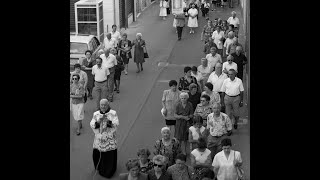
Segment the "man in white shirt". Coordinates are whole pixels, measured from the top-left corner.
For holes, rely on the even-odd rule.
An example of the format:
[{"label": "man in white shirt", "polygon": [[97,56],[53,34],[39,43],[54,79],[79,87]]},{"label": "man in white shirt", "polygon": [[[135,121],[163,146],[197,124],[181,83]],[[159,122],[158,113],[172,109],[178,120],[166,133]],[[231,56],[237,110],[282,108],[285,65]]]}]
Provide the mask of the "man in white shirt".
[{"label": "man in white shirt", "polygon": [[215,47],[211,47],[210,51],[211,53],[206,55],[206,59],[208,60],[208,65],[210,68],[210,72],[212,72],[217,62],[218,64],[218,62],[222,63],[222,59],[220,54],[217,53],[217,49]]},{"label": "man in white shirt", "polygon": [[114,40],[111,36],[111,33],[107,33],[106,36],[106,38],[104,40],[104,49],[108,49],[116,47],[115,38]]},{"label": "man in white shirt", "polygon": [[232,17],[229,17],[227,21],[229,25],[230,24],[233,24],[235,29],[236,35],[238,35],[238,31],[240,26],[240,22],[238,18],[237,16],[236,18],[236,12],[234,11],[232,11]]},{"label": "man in white shirt", "polygon": [[115,65],[117,65],[117,61],[115,56],[112,54],[110,54],[110,49],[105,49],[105,53],[100,55],[101,59],[103,60],[101,65],[109,69],[110,74],[108,75],[107,84],[108,89],[107,92],[107,99],[111,102],[113,102],[114,83]]},{"label": "man in white shirt", "polygon": [[[214,92],[218,92],[220,96],[220,99],[222,99],[222,95],[221,88],[224,81],[224,80],[228,78],[227,74],[223,73],[222,70],[222,65],[221,63],[217,63],[215,67],[215,71],[211,73],[209,77],[207,82],[210,82],[213,86],[213,90]],[[224,112],[225,112],[225,108],[223,105],[221,111]]]},{"label": "man in white shirt", "polygon": [[96,102],[97,104],[97,108],[95,109],[99,110],[100,106],[100,100],[106,98],[107,96],[107,77],[110,73],[107,67],[102,66],[102,59],[99,57],[97,57],[95,61],[96,61],[96,66],[95,64],[92,68],[92,73],[94,77],[95,82],[93,83],[95,84],[93,90],[93,92],[95,92],[97,96]]},{"label": "man in white shirt", "polygon": [[230,69],[235,69],[233,70],[237,71],[237,65],[234,61],[233,63],[233,58],[235,58],[231,55],[228,55],[227,60],[228,61],[224,62],[222,67],[223,71],[223,72],[227,74]]},{"label": "man in white shirt", "polygon": [[[234,69],[230,69],[228,73],[229,73],[229,78],[225,79],[221,88],[222,96],[222,105],[225,105],[226,109],[226,113],[232,120],[232,114],[234,117],[234,129],[237,129],[237,125],[239,118],[240,114],[239,107],[243,107],[243,95],[244,89],[243,85],[242,80],[236,77],[236,73],[237,73]],[[233,108],[233,112],[231,111]]]},{"label": "man in white shirt", "polygon": [[116,30],[117,28],[117,26],[116,25],[112,25],[111,38],[112,39],[116,40],[115,41],[115,47],[117,47],[118,43],[121,39],[121,37],[120,32]]}]

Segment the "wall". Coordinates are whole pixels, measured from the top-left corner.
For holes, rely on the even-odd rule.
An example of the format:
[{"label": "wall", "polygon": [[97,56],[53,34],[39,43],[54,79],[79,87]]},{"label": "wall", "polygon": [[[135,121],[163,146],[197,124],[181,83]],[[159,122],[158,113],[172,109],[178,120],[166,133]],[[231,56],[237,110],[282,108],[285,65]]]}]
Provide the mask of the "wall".
[{"label": "wall", "polygon": [[114,22],[115,15],[114,17],[115,10],[114,12],[114,0],[103,0],[103,13],[104,23],[104,27],[105,35],[108,31],[109,33],[112,29],[112,25],[116,22]]},{"label": "wall", "polygon": [[76,32],[75,21],[75,8],[74,4],[80,0],[70,0],[70,32]]}]

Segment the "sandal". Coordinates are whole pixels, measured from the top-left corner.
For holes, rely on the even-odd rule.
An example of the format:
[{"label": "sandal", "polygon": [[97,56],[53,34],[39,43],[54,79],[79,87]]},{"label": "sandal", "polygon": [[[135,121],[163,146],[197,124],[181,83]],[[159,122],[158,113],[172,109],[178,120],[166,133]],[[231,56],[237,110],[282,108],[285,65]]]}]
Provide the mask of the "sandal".
[{"label": "sandal", "polygon": [[80,131],[77,131],[76,134],[78,137],[80,135]]}]

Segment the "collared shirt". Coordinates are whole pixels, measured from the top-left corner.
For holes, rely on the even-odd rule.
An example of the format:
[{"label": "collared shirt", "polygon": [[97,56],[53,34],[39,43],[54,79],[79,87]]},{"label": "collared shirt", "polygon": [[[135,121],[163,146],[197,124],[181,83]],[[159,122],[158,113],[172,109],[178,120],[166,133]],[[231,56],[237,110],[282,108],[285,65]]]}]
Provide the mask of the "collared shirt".
[{"label": "collared shirt", "polygon": [[220,116],[215,118],[214,113],[209,114],[207,118],[207,129],[211,130],[210,131],[210,135],[213,136],[221,136],[227,133],[227,131],[233,130],[232,129],[232,124],[230,119],[227,114],[220,112]]},{"label": "collared shirt", "polygon": [[[109,111],[109,112],[105,114],[106,118],[100,122],[100,128],[96,128],[96,124],[95,124],[98,120],[100,118],[104,115],[98,111],[94,112],[93,117],[90,123],[90,125],[95,135],[93,144],[93,148],[97,149],[100,151],[104,152],[113,150],[117,149],[117,141],[116,137],[117,127],[119,126],[119,122],[118,117],[116,111],[112,110]],[[107,127],[107,120],[108,120],[112,121],[112,125],[111,127]]]},{"label": "collared shirt", "polygon": [[211,67],[207,65],[208,66],[204,67],[201,65],[199,67],[198,65],[197,71],[198,69],[198,73],[199,73],[203,76],[201,77],[208,78],[211,72]]},{"label": "collared shirt", "polygon": [[112,38],[110,40],[106,37],[104,40],[104,45],[106,49],[107,47],[107,49],[116,47],[116,43],[115,42],[116,40]]},{"label": "collared shirt", "polygon": [[223,179],[237,180],[238,178],[237,171],[234,165],[234,160],[237,162],[242,163],[242,160],[240,152],[232,150],[230,150],[230,154],[228,158],[227,159],[223,150],[219,152],[215,155],[215,156],[212,163],[212,166],[217,168],[218,167],[219,169],[217,173],[217,178],[225,180]]},{"label": "collared shirt", "polygon": [[100,57],[103,61],[102,62],[102,66],[106,67],[107,68],[111,68],[115,66],[116,64],[117,66],[117,61],[115,56],[114,55],[109,53],[108,57],[105,56],[105,54],[101,54]]},{"label": "collared shirt", "polygon": [[107,68],[103,66],[100,67],[102,68],[98,68],[97,64],[96,66],[95,64],[92,68],[92,73],[94,76],[94,80],[100,82],[107,80],[107,77],[110,73],[108,69],[109,68]]},{"label": "collared shirt", "polygon": [[229,55],[228,49],[230,45],[234,42],[236,37],[235,37],[231,39],[229,38],[227,38],[224,44],[224,46],[226,49],[226,55]]},{"label": "collared shirt", "polygon": [[221,87],[223,83],[224,80],[228,78],[227,74],[226,74],[222,72],[219,77],[215,72],[215,71],[211,73],[209,77],[207,82],[210,82],[213,86],[213,91],[216,92],[221,92]]},{"label": "collared shirt", "polygon": [[237,64],[238,72],[239,73],[243,72],[243,65],[247,63],[247,59],[245,55],[241,53],[240,53],[239,57],[236,53],[232,53],[234,54],[230,54],[234,57],[233,63],[234,62]]},{"label": "collared shirt", "polygon": [[239,19],[237,18],[239,17],[232,18],[234,17],[229,17],[227,21],[229,24],[233,24],[235,28],[236,27],[239,27],[240,23]]},{"label": "collared shirt", "polygon": [[218,62],[222,63],[222,59],[220,54],[216,53],[213,57],[212,55],[211,53],[206,55],[206,59],[208,60],[208,65],[211,69],[212,70],[215,66],[217,62]]},{"label": "collared shirt", "polygon": [[225,79],[221,88],[221,92],[225,92],[226,95],[231,96],[235,96],[241,94],[239,93],[244,91],[244,89],[243,84],[241,79],[240,79],[236,77],[235,78],[232,82],[230,78]]},{"label": "collared shirt", "polygon": [[116,31],[115,32],[111,31],[111,38],[114,39],[115,43],[115,45],[117,45],[121,38],[120,32]]},{"label": "collared shirt", "polygon": [[175,164],[171,166],[167,169],[167,172],[171,175],[173,180],[191,180],[191,177],[194,172],[194,170],[191,166],[185,165],[183,169],[181,171],[177,164]]},{"label": "collared shirt", "polygon": [[198,74],[194,74],[193,72],[191,72],[191,76],[195,77],[198,82],[203,79],[202,74],[199,72],[196,73]]},{"label": "collared shirt", "polygon": [[223,47],[223,45],[221,41],[221,38],[224,37],[224,33],[225,32],[221,31],[219,33],[216,31],[215,30],[212,34],[212,39],[213,39],[215,44],[217,45],[218,49],[222,49]]},{"label": "collared shirt", "polygon": [[222,70],[227,69],[228,72],[230,69],[235,69],[233,70],[238,71],[237,68],[237,64],[234,62],[233,61],[230,65],[229,62],[224,62],[222,68]]}]

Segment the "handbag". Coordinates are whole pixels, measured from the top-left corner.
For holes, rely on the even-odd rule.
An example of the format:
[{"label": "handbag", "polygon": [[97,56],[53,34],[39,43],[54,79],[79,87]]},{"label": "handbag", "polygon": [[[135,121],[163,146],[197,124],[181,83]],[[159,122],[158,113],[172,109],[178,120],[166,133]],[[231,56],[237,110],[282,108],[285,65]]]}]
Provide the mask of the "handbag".
[{"label": "handbag", "polygon": [[144,47],[144,58],[149,58],[149,57],[146,47]]},{"label": "handbag", "polygon": [[[245,180],[244,175],[244,169],[243,171],[242,167],[238,167],[236,166],[237,173],[238,177],[239,180]],[[235,160],[235,150],[234,152],[234,162]]]}]

